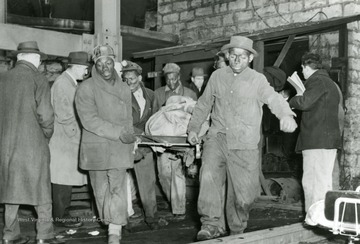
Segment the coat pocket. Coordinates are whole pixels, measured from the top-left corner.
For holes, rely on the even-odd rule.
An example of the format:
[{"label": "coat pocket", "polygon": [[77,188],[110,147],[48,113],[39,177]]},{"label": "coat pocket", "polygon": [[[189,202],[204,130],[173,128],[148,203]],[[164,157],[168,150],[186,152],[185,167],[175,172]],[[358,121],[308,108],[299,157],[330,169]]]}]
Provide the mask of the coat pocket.
[{"label": "coat pocket", "polygon": [[108,163],[110,155],[110,151],[109,144],[106,142],[82,142],[81,145],[80,157],[81,165],[83,169],[98,169],[105,168]]}]

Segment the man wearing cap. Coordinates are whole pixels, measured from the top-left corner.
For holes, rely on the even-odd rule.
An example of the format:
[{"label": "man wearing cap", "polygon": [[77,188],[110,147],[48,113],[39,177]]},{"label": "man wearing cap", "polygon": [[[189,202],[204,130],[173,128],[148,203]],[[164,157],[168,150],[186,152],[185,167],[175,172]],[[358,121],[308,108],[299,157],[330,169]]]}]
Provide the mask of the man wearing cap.
[{"label": "man wearing cap", "polygon": [[107,45],[100,45],[94,48],[93,59],[95,64],[92,70],[92,77],[88,79],[79,86],[75,98],[76,107],[81,122],[83,126],[80,150],[80,168],[89,171],[90,178],[100,218],[104,224],[108,225],[108,243],[115,244],[120,243],[121,233],[122,226],[127,224],[127,183],[126,170],[133,167],[134,158],[132,153],[136,139],[134,135],[131,102],[131,91],[127,84],[125,84],[117,74],[114,68],[115,57],[113,49]]},{"label": "man wearing cap", "polygon": [[[166,152],[160,154],[157,158],[158,174],[160,183],[167,198],[171,204],[172,212],[175,218],[181,220],[185,218],[186,206],[186,184],[182,161],[178,156],[173,153],[165,151]],[[166,85],[155,90],[154,95],[155,96],[153,109],[156,113],[166,102],[169,97],[177,95],[188,97],[196,101],[197,97],[194,91],[182,85],[180,79],[180,67],[174,63],[168,63],[163,67],[163,72],[165,77]]]},{"label": "man wearing cap", "polygon": [[200,172],[200,189],[198,201],[198,211],[201,217],[202,226],[197,236],[198,240],[212,239],[225,233],[225,227],[223,223],[222,188],[227,180],[226,213],[227,221],[231,234],[241,233],[246,229],[250,209],[253,202],[260,192],[259,169],[259,157],[258,144],[260,137],[260,127],[262,116],[262,104],[267,104],[280,121],[280,128],[285,132],[293,132],[297,126],[293,118],[294,114],[283,97],[274,91],[267,81],[264,75],[250,68],[249,64],[258,53],[253,49],[251,39],[240,36],[232,36],[229,44],[224,46],[222,51],[227,50],[226,54],[230,66],[216,70],[212,73],[206,88],[195,107],[188,128],[188,139],[191,144],[200,143],[198,135],[201,125],[206,119],[210,112],[212,122],[203,148],[202,165]]},{"label": "man wearing cap", "polygon": [[[159,218],[157,214],[156,190],[156,178],[154,156],[151,148],[140,146],[136,152],[134,168],[141,201],[144,211],[145,217],[145,221],[151,229],[159,229]],[[126,65],[122,69],[123,75],[123,81],[127,83],[132,93],[132,112],[134,129],[136,134],[143,134],[145,130],[145,124],[153,113],[152,109],[154,98],[154,92],[143,85],[142,80],[142,68],[137,64],[130,61],[126,61]]]},{"label": "man wearing cap", "polygon": [[57,226],[62,226],[70,228],[79,227],[83,224],[75,218],[70,216],[68,209],[70,207],[72,190],[72,186],[81,186],[87,184],[87,175],[83,172],[79,172],[78,164],[80,141],[81,133],[75,110],[75,106],[74,102],[76,89],[78,85],[77,80],[83,80],[88,71],[89,61],[87,52],[70,52],[68,58],[68,67],[55,81],[51,89],[51,102],[53,106],[55,115],[54,132],[49,144],[51,155],[50,167],[51,173],[54,224]]},{"label": "man wearing cap", "polygon": [[2,133],[0,139],[0,202],[5,204],[3,239],[2,243],[26,243],[29,239],[21,236],[18,215],[19,205],[34,205],[38,218],[36,226],[37,230],[37,243],[59,243],[54,237],[54,232],[51,213],[52,209],[50,173],[50,155],[48,142],[53,133],[54,115],[50,99],[50,89],[47,79],[38,70],[41,61],[48,57],[40,51],[35,41],[20,43],[14,53],[17,58],[15,68],[0,74],[0,129]]},{"label": "man wearing cap", "polygon": [[198,99],[201,96],[204,90],[206,85],[205,81],[205,77],[207,76],[204,72],[203,68],[199,67],[194,67],[192,70],[191,74],[191,78],[190,89],[194,91],[196,94]]}]

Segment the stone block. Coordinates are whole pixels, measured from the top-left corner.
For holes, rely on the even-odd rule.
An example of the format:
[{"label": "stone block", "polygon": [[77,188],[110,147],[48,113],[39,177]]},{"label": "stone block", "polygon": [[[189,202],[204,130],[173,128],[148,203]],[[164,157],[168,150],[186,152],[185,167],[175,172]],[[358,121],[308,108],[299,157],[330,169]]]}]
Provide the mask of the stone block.
[{"label": "stone block", "polygon": [[320,14],[316,14],[321,10],[319,9],[311,9],[313,10],[309,10],[298,12],[294,12],[292,15],[291,21],[295,23],[301,22],[305,22],[311,19],[311,21],[318,21],[322,18],[318,15],[322,15]]},{"label": "stone block", "polygon": [[237,26],[238,30],[239,33],[243,32],[247,32],[251,33],[255,31],[259,30],[259,22],[255,21],[253,22],[245,22],[240,25]]},{"label": "stone block", "polygon": [[171,33],[171,35],[174,31],[173,25],[169,24],[165,25],[163,25],[160,30],[161,32],[166,33]]},{"label": "stone block", "polygon": [[354,3],[354,1],[350,1],[349,3],[345,3],[343,4],[344,8],[344,16],[348,16],[352,15],[359,14],[360,10],[360,3]]},{"label": "stone block", "polygon": [[201,6],[202,2],[202,0],[191,0],[190,2],[190,6],[193,8],[197,8]]},{"label": "stone block", "polygon": [[302,11],[304,9],[303,6],[303,1],[293,1],[289,2],[279,3],[277,6],[277,8],[280,14],[288,13],[293,12]]},{"label": "stone block", "polygon": [[189,29],[197,28],[199,26],[204,26],[204,19],[195,19],[197,20],[190,21],[186,23],[186,27]]},{"label": "stone block", "polygon": [[351,44],[355,45],[359,45],[360,43],[360,33],[355,31],[349,31],[348,34],[348,42]]},{"label": "stone block", "polygon": [[348,56],[351,57],[359,57],[360,53],[360,49],[359,45],[349,44],[348,47]]},{"label": "stone block", "polygon": [[353,0],[327,0],[330,2],[327,4],[331,5],[341,3],[349,2],[353,2]]},{"label": "stone block", "polygon": [[184,20],[188,21],[189,20],[193,20],[195,16],[194,10],[189,10],[191,11],[185,11],[180,13],[180,20]]},{"label": "stone block", "polygon": [[220,12],[224,12],[228,11],[228,4],[227,3],[223,3],[221,4],[220,5]]},{"label": "stone block", "polygon": [[173,14],[164,15],[163,18],[163,23],[164,25],[169,23],[173,23],[179,21],[179,13],[171,13]]},{"label": "stone block", "polygon": [[223,26],[222,19],[224,17],[220,16],[213,16],[215,17],[210,17],[204,18],[204,26],[207,27],[221,27]]},{"label": "stone block", "polygon": [[223,31],[223,35],[226,36],[232,36],[237,33],[237,30],[235,26],[227,26],[225,27],[224,27]]},{"label": "stone block", "polygon": [[343,16],[343,9],[341,4],[335,4],[337,5],[333,5],[326,7],[322,8],[322,11],[326,14],[328,18],[332,18],[339,17]]},{"label": "stone block", "polygon": [[166,14],[172,12],[172,4],[161,4],[163,5],[159,5],[158,8],[158,13],[161,14]]},{"label": "stone block", "polygon": [[223,35],[223,27],[219,27],[215,28],[200,28],[199,31],[199,38],[202,40],[206,40],[214,38],[222,37]]},{"label": "stone block", "polygon": [[186,1],[177,1],[173,3],[173,10],[174,12],[183,11],[188,9],[188,2]]},{"label": "stone block", "polygon": [[211,6],[207,7],[204,7],[195,9],[195,16],[208,16],[212,14],[213,14],[213,7]]},{"label": "stone block", "polygon": [[[230,2],[229,1],[228,8],[229,6],[229,11],[243,10],[247,8],[247,1],[245,0],[236,0],[238,1]],[[256,0],[257,3],[258,0]]]},{"label": "stone block", "polygon": [[230,25],[234,25],[234,16],[231,12],[230,14],[227,14],[223,16],[223,25],[226,26]]},{"label": "stone block", "polygon": [[263,19],[268,16],[272,16],[277,15],[277,13],[274,5],[269,5],[271,6],[267,6],[257,9],[257,14],[261,16]]},{"label": "stone block", "polygon": [[249,3],[249,8],[261,8],[265,6],[270,4],[271,1],[267,0],[250,0]]},{"label": "stone block", "polygon": [[348,61],[349,65],[348,64],[349,68],[349,69],[356,70],[360,70],[360,59],[356,58],[358,57],[354,58],[349,57]]},{"label": "stone block", "polygon": [[234,18],[235,22],[235,23],[239,23],[240,24],[245,21],[252,20],[254,16],[253,13],[253,11],[243,11],[239,12],[235,12]]},{"label": "stone block", "polygon": [[311,0],[304,0],[304,7],[305,9],[309,9],[323,7],[327,5],[327,1]]},{"label": "stone block", "polygon": [[190,43],[194,43],[199,41],[199,31],[198,29],[194,29],[188,30],[190,29],[185,29],[180,32],[180,39],[181,43],[187,44]]},{"label": "stone block", "polygon": [[279,16],[273,16],[275,17],[270,17],[265,20],[270,27],[277,27],[281,25],[285,25],[290,23],[288,22]]}]

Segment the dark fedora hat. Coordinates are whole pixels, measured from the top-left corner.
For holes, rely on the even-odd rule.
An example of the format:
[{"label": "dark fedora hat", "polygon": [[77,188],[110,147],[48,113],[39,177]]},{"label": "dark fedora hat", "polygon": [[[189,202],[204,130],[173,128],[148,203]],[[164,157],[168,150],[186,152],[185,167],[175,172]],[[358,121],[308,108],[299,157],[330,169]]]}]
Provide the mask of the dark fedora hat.
[{"label": "dark fedora hat", "polygon": [[42,60],[43,60],[47,59],[47,55],[39,50],[38,45],[36,41],[28,41],[26,42],[22,42],[18,44],[17,51],[12,51],[13,55],[16,55],[20,53],[32,53],[39,54]]},{"label": "dark fedora hat", "polygon": [[225,45],[221,48],[221,51],[224,52],[228,51],[228,49],[233,48],[241,48],[247,50],[253,54],[255,56],[259,55],[258,54],[253,48],[253,40],[244,36],[232,36],[230,40],[230,43]]},{"label": "dark fedora hat", "polygon": [[68,56],[68,64],[71,65],[71,64],[76,65],[80,65],[89,66],[90,64],[89,60],[89,56],[87,52],[81,51],[77,51],[79,52],[70,52]]}]

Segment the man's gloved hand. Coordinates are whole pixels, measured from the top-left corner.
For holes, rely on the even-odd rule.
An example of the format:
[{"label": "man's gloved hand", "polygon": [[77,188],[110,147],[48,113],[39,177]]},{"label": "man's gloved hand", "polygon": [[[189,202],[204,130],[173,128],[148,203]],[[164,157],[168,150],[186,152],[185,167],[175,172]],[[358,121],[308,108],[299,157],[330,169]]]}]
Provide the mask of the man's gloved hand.
[{"label": "man's gloved hand", "polygon": [[199,137],[198,139],[198,134],[196,132],[192,131],[191,130],[188,134],[188,139],[187,137],[188,142],[192,145],[194,145],[200,142]]},{"label": "man's gloved hand", "polygon": [[135,142],[136,140],[136,138],[134,134],[130,133],[124,133],[120,135],[119,138],[124,144],[130,144]]},{"label": "man's gloved hand", "polygon": [[152,150],[148,147],[140,147],[135,151],[134,160],[137,161],[138,161],[142,159],[150,152],[152,152]]}]

